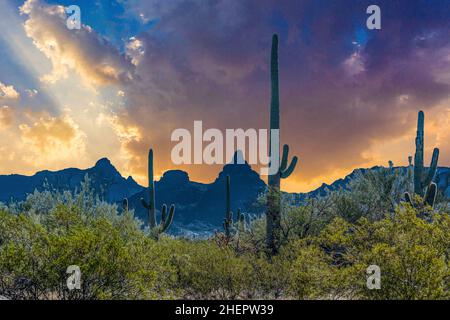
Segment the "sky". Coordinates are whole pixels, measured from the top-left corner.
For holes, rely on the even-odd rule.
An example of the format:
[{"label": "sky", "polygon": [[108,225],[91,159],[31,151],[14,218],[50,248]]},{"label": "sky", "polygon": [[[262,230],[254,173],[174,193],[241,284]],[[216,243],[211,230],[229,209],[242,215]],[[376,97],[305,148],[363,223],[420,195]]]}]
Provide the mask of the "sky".
[{"label": "sky", "polygon": [[[4,0],[0,5],[0,174],[16,173],[30,175],[41,170],[57,170],[68,167],[88,168],[99,159],[107,156],[124,176],[132,175],[141,185],[146,183],[148,148],[154,148],[156,177],[171,169],[184,169],[194,181],[213,182],[222,165],[174,165],[170,156],[175,143],[170,140],[172,131],[178,128],[193,130],[194,120],[202,120],[204,129],[267,128],[269,120],[270,88],[269,60],[272,33],[279,34],[281,141],[290,145],[292,154],[298,156],[299,162],[292,176],[282,181],[282,190],[299,192],[308,191],[347,175],[355,168],[386,164],[390,159],[397,165],[407,165],[408,156],[414,154],[414,140],[418,110],[425,110],[425,157],[428,164],[434,147],[440,147],[440,166],[450,166],[450,2],[446,0],[421,1],[273,0],[147,0]],[[70,30],[66,25],[67,16],[64,7],[77,4],[81,10],[81,29]],[[374,3],[381,8],[381,30],[368,30],[366,8]]]}]

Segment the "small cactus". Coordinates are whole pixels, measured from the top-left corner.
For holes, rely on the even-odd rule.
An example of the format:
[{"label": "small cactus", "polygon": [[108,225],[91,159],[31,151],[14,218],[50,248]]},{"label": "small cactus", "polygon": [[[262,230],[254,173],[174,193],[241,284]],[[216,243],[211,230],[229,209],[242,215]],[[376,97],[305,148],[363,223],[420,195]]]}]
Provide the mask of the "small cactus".
[{"label": "small cactus", "polygon": [[[437,191],[437,185],[433,181],[427,189],[423,202],[423,205],[428,205],[432,207],[433,207],[435,202]],[[408,192],[405,192],[405,200],[413,206],[414,206],[414,204],[413,200]]]},{"label": "small cactus", "polygon": [[[226,209],[224,222],[223,224],[225,233],[225,237],[229,240],[237,229],[234,227],[235,223],[233,221],[233,212],[231,211],[230,196],[230,177],[231,176],[227,175],[226,180]],[[245,231],[245,217],[244,213],[242,213],[240,207],[237,212],[237,222],[239,231]]]},{"label": "small cactus", "polygon": [[127,212],[129,211],[129,207],[128,200],[127,198],[124,198],[122,202],[122,206],[123,212]]},{"label": "small cactus", "polygon": [[394,165],[393,161],[389,160],[388,163],[389,168],[391,171],[394,167]]},{"label": "small cactus", "polygon": [[165,203],[162,207],[161,214],[161,221],[159,226],[156,221],[155,198],[155,191],[153,169],[153,150],[150,148],[148,156],[148,184],[149,200],[148,204],[142,197],[141,200],[142,205],[148,210],[149,227],[151,231],[156,233],[157,236],[167,231],[171,225],[173,221],[175,206],[171,205],[169,210],[167,213],[167,206]]},{"label": "small cactus", "polygon": [[239,207],[237,214],[237,218],[238,228],[239,232],[243,232],[247,231],[246,221],[245,216],[245,214],[241,212],[241,210]]},{"label": "small cactus", "polygon": [[413,171],[412,156],[408,156],[408,167],[407,172],[408,180],[411,181],[412,181],[413,175]]}]

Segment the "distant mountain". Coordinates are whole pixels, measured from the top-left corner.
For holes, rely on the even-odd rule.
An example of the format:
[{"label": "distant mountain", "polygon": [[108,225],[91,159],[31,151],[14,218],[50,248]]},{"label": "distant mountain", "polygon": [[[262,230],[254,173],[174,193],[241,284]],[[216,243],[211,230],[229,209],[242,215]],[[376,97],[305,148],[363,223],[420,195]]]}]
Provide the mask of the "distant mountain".
[{"label": "distant mountain", "polygon": [[[158,211],[163,204],[175,204],[176,208],[174,224],[170,232],[177,234],[188,234],[202,235],[221,228],[225,212],[226,175],[230,175],[231,181],[231,206],[234,213],[239,207],[244,212],[255,214],[263,213],[262,208],[256,205],[258,196],[266,190],[266,184],[247,162],[238,165],[235,161],[225,165],[214,182],[208,184],[191,181],[187,173],[180,170],[171,170],[164,173],[160,180],[155,182],[156,198],[156,207]],[[20,201],[25,199],[27,194],[31,193],[35,190],[51,189],[56,190],[77,190],[86,175],[90,177],[92,189],[103,199],[112,203],[120,203],[125,196],[129,201],[129,207],[135,210],[135,215],[147,222],[147,213],[140,202],[141,197],[148,200],[146,189],[135,182],[132,177],[123,178],[107,158],[98,160],[94,167],[83,170],[74,168],[65,169],[60,171],[41,171],[32,176],[16,175],[0,175],[0,202],[8,202],[12,200]],[[330,185],[324,184],[315,190],[307,193],[294,193],[290,194],[297,204],[307,197],[315,197],[326,194],[327,190],[336,190],[340,188],[347,188],[349,182],[355,175],[357,170],[367,171],[379,168],[375,167],[370,169],[357,169],[345,177],[337,180]],[[450,199],[450,168],[439,167],[435,178],[440,190]]]},{"label": "distant mountain", "polygon": [[58,171],[41,171],[31,176],[19,175],[15,174],[9,175],[0,175],[0,202],[21,201],[25,199],[27,194],[34,192],[34,190],[42,190],[46,189],[57,190],[69,190],[73,191],[79,188],[86,175],[91,179],[91,185],[94,190],[100,197],[109,202],[114,202],[121,201],[124,197],[128,197],[144,189],[135,182],[132,177],[124,178],[116,169],[106,157],[97,161],[94,167],[86,169],[69,168]]},{"label": "distant mountain", "polygon": [[[159,181],[155,182],[156,202],[156,209],[159,210],[165,202],[166,205],[175,204],[176,208],[175,212],[176,216],[174,227],[179,232],[185,233],[197,226],[201,226],[200,230],[211,230],[221,227],[225,213],[226,176],[229,175],[231,182],[231,207],[235,213],[239,207],[244,212],[250,212],[255,213],[257,210],[254,205],[258,197],[265,189],[266,185],[256,172],[251,169],[247,162],[241,164],[233,163],[226,164],[213,183],[205,184],[190,181],[188,174],[184,171],[176,170],[167,171]],[[140,199],[143,198],[147,201],[149,197],[145,189],[129,198],[129,207],[135,210],[135,215],[147,221],[147,212],[140,203]]]}]

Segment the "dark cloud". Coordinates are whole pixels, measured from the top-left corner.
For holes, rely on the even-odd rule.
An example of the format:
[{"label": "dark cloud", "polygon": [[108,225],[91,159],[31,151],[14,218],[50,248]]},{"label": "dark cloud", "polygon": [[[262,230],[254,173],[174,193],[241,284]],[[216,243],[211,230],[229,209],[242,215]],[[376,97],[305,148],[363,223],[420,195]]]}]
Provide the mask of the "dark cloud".
[{"label": "dark cloud", "polygon": [[[140,80],[127,88],[128,112],[121,117],[124,123],[136,125],[142,129],[142,140],[129,142],[128,148],[134,156],[135,170],[144,171],[146,148],[151,145],[160,150],[157,154],[162,169],[170,167],[170,134],[173,129],[181,127],[191,128],[194,120],[203,120],[205,126],[221,128],[265,128],[268,122],[269,92],[269,75],[268,68],[271,34],[280,33],[280,62],[282,137],[300,157],[301,165],[294,179],[309,180],[339,168],[351,168],[371,161],[365,154],[373,144],[394,139],[401,136],[415,125],[415,113],[421,108],[432,114],[444,99],[449,98],[450,50],[450,1],[377,1],[382,13],[382,30],[366,30],[365,23],[367,18],[366,9],[373,1],[221,1],[180,0],[176,1],[123,1],[130,10],[147,19],[157,19],[158,23],[150,31],[138,35],[145,51],[135,71]],[[197,178],[208,179],[216,174],[216,168],[205,167],[186,168]]]}]

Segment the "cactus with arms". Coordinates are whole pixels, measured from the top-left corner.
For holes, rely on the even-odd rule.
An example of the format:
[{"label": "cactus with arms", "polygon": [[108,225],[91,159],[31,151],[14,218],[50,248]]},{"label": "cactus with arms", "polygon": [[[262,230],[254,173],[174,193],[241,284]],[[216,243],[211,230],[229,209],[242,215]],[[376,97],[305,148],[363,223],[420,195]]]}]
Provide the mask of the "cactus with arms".
[{"label": "cactus with arms", "polygon": [[[414,159],[414,172],[413,179],[414,193],[424,198],[424,203],[433,207],[435,201],[437,190],[437,185],[432,181],[436,173],[439,155],[439,148],[434,148],[430,167],[427,172],[424,166],[424,112],[419,110],[418,117],[417,133],[415,142],[416,148]],[[412,204],[412,198],[406,191],[405,195],[405,199]]]},{"label": "cactus with arms", "polygon": [[148,211],[149,225],[150,229],[158,235],[162,233],[166,232],[171,225],[173,221],[175,206],[171,205],[169,210],[167,213],[167,206],[165,203],[162,207],[161,214],[161,221],[158,226],[156,219],[155,200],[155,191],[153,169],[153,150],[150,148],[148,156],[148,184],[149,200],[148,204],[142,197],[141,199],[141,203]]},{"label": "cactus with arms", "polygon": [[[284,144],[283,148],[281,164],[277,173],[273,174],[269,174],[268,179],[269,191],[267,197],[267,212],[266,216],[267,222],[267,245],[272,254],[276,254],[278,250],[281,233],[281,210],[280,187],[280,179],[288,178],[294,170],[298,159],[294,156],[291,163],[288,165],[289,146]],[[279,134],[273,135],[275,130],[279,131],[280,127],[279,92],[278,65],[278,36],[275,34],[272,39],[271,60],[271,94],[270,117],[270,158],[274,156],[279,158]],[[272,145],[278,154],[272,155]]]}]

